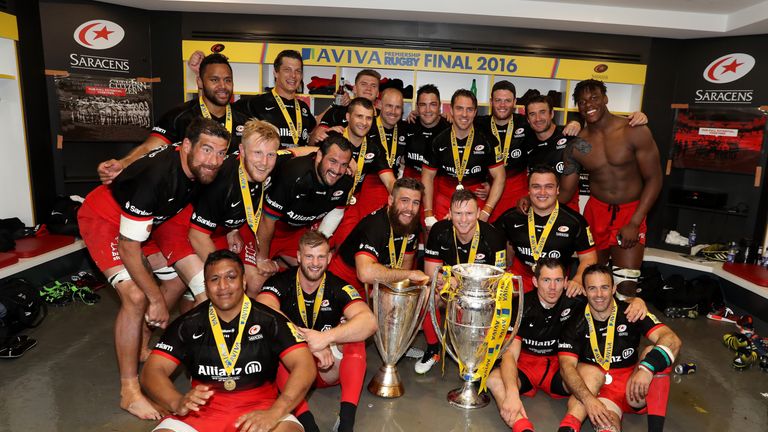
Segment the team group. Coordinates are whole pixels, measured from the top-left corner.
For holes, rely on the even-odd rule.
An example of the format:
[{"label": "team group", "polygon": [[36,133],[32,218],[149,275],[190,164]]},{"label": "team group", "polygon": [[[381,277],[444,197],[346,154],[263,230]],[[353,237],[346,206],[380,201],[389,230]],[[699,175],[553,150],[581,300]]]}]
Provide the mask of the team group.
[{"label": "team group", "polygon": [[[661,188],[659,153],[641,112],[624,119],[608,112],[605,84],[594,80],[581,81],[572,94],[584,121],[557,127],[551,102],[543,95],[526,100],[525,115],[515,113],[516,89],[508,80],[495,82],[490,96],[491,115],[478,117],[475,93],[459,89],[450,98],[450,111],[443,114],[439,89],[430,83],[418,89],[414,111],[403,121],[403,93],[395,87],[379,91],[380,73],[362,69],[355,79],[354,92],[316,117],[296,95],[304,76],[301,54],[283,50],[274,61],[275,87],[268,92],[232,103],[233,73],[225,55],[195,53],[188,63],[198,75],[199,97],[164,114],[147,140],[122,159],[103,162],[97,167],[102,184],[88,195],[77,217],[88,251],[122,300],[115,327],[115,342],[121,382],[121,407],[142,419],[163,419],[155,431],[269,431],[320,430],[304,398],[309,388],[341,384],[341,403],[335,430],[352,431],[366,369],[365,342],[378,328],[367,302],[366,284],[406,280],[422,286],[440,266],[464,263],[490,264],[523,276],[525,291],[523,322],[513,342],[487,380],[502,417],[513,431],[534,431],[519,396],[541,389],[555,397],[570,397],[559,431],[578,431],[587,416],[599,430],[619,430],[622,412],[648,412],[649,431],[663,430],[669,384],[668,372],[682,344],[674,333],[656,319],[634,295],[645,243],[645,218]],[[423,328],[428,347],[416,355],[415,372],[425,374],[440,360],[438,338],[427,317]],[[591,195],[582,215],[578,205],[578,178],[581,171],[589,173]],[[190,391],[181,394],[170,379],[181,363],[193,380]],[[155,327],[166,330],[151,350],[147,344]],[[178,305],[183,314],[171,323],[169,311]],[[646,336],[652,344],[639,353],[640,337]],[[423,263],[417,250],[424,243]]]}]

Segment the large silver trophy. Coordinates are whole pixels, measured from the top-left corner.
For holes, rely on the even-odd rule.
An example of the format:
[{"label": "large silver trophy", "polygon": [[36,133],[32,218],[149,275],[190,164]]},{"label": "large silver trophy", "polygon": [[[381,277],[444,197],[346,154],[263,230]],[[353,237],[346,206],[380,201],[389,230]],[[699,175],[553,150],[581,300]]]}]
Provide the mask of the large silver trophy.
[{"label": "large silver trophy", "polygon": [[397,371],[396,364],[411,344],[420,328],[425,315],[429,290],[429,286],[411,286],[408,280],[391,283],[376,282],[373,286],[371,297],[373,312],[378,324],[378,329],[374,336],[375,343],[383,360],[383,364],[368,385],[368,390],[375,395],[386,398],[395,398],[404,395],[404,388]]},{"label": "large silver trophy", "polygon": [[[436,271],[433,279],[429,305],[433,326],[441,340],[448,338],[451,342],[445,344],[446,351],[459,364],[461,377],[464,382],[462,387],[450,391],[446,397],[452,406],[467,409],[482,408],[490,402],[487,392],[480,392],[480,382],[485,379],[490,371],[491,359],[499,358],[514,338],[520,324],[523,309],[522,280],[520,276],[505,275],[504,271],[494,266],[482,264],[460,264],[449,268],[441,268]],[[444,334],[436,317],[436,304],[435,299],[436,285],[439,281],[444,283],[441,294],[446,303],[446,321],[447,335]],[[508,309],[500,304],[497,311],[497,291],[500,286],[509,297]],[[503,337],[510,328],[512,332],[505,341],[489,349],[489,333],[496,334],[495,341],[504,341]],[[506,312],[508,325],[498,329],[499,321],[494,322],[494,317]],[[510,316],[513,310],[517,311],[516,316]]]}]

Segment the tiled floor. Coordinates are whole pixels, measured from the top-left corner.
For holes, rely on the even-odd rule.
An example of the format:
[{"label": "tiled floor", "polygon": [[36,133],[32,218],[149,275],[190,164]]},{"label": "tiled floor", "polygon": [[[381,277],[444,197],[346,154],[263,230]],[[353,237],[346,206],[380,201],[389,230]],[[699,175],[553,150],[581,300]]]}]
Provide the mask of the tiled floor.
[{"label": "tiled floor", "polygon": [[[155,424],[135,419],[118,408],[118,380],[112,338],[113,321],[117,308],[117,298],[111,290],[104,289],[102,302],[95,306],[74,305],[52,310],[42,327],[27,333],[39,340],[39,345],[20,359],[0,361],[0,431],[150,431]],[[667,425],[667,431],[768,431],[768,375],[756,367],[738,373],[729,366],[733,355],[719,342],[723,333],[732,330],[733,326],[700,318],[696,320],[666,320],[685,342],[680,359],[697,363],[698,372],[694,375],[675,378],[672,387]],[[403,359],[398,366],[407,393],[399,399],[387,400],[378,398],[363,390],[357,420],[357,431],[508,431],[498,415],[494,404],[480,410],[466,411],[450,407],[445,400],[446,392],[459,385],[457,367],[450,361],[443,378],[437,366],[426,376],[417,376],[413,371],[413,360]],[[523,399],[529,415],[539,431],[554,431],[565,410],[565,402],[552,400],[541,394],[533,399]],[[337,414],[339,393],[338,387],[313,392],[310,404],[322,429],[330,430]],[[645,418],[637,416],[627,416],[624,421],[626,431],[646,431]],[[368,347],[368,372],[366,384],[381,363],[373,344]],[[177,381],[179,386],[185,386],[183,373]]]}]

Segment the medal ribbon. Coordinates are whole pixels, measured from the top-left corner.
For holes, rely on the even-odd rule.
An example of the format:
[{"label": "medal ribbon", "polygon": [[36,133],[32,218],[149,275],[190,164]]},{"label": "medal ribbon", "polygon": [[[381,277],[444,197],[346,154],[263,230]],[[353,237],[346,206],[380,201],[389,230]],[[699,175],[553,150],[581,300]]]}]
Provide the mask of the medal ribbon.
[{"label": "medal ribbon", "polygon": [[559,203],[556,202],[555,207],[544,226],[542,234],[539,240],[536,239],[536,233],[533,208],[531,207],[528,212],[528,225],[529,241],[531,249],[531,254],[534,258],[534,262],[538,261],[543,251],[546,242],[559,213]]},{"label": "medal ribbon", "polygon": [[492,321],[484,342],[478,349],[485,350],[485,356],[474,375],[473,380],[480,379],[480,385],[478,394],[482,393],[487,387],[486,382],[495,362],[501,354],[501,348],[506,336],[511,321],[512,303],[514,292],[513,274],[509,273],[504,273],[498,283],[496,291],[495,305],[495,309]]},{"label": "medal ribbon", "polygon": [[316,323],[323,298],[326,278],[325,273],[323,276],[314,301],[313,308],[312,326],[309,325],[304,297],[304,293],[301,287],[299,277],[299,273],[297,270],[296,277],[296,287],[298,308],[303,322],[306,328],[312,329]]},{"label": "medal ribbon", "polygon": [[612,301],[612,312],[607,325],[607,331],[604,350],[602,354],[600,353],[596,331],[589,305],[585,307],[584,315],[586,319],[588,326],[590,340],[590,344],[595,360],[606,372],[610,369],[615,333],[615,326],[618,309],[614,299]]},{"label": "medal ribbon", "polygon": [[[349,205],[351,201],[356,189],[362,173],[365,161],[365,156],[367,152],[367,138],[363,137],[360,149],[357,160],[357,169],[355,173],[354,181],[347,200],[347,205]],[[349,133],[348,128],[345,128],[343,134],[345,138],[349,139]]]},{"label": "medal ribbon", "polygon": [[408,237],[404,235],[403,239],[401,244],[399,257],[396,257],[395,252],[394,233],[390,224],[389,248],[390,266],[393,269],[401,269],[403,262],[406,250],[407,242]]},{"label": "medal ribbon", "polygon": [[282,99],[274,88],[271,91],[271,92],[276,101],[289,128],[294,145],[298,145],[302,128],[302,118],[300,104],[298,100],[294,98],[294,104],[296,120],[296,124],[292,121],[285,105]]},{"label": "medal ribbon", "polygon": [[[475,232],[472,239],[468,256],[467,264],[474,264],[476,254],[478,249],[480,233],[479,222],[476,222]],[[459,257],[459,251],[457,237],[455,227],[452,227],[453,234],[454,246],[456,250],[456,264],[462,264],[462,263]]]},{"label": "medal ribbon", "polygon": [[386,133],[382,124],[379,117],[375,119],[378,130],[379,137],[383,148],[384,148],[388,165],[391,169],[393,167],[396,155],[396,151],[398,140],[398,133],[397,124],[395,124],[392,136],[392,145],[388,145],[386,137]]},{"label": "medal ribbon", "polygon": [[[232,110],[230,104],[227,104],[226,107],[225,128],[232,134],[232,125],[233,121]],[[212,115],[204,102],[203,96],[201,94],[199,97],[199,106],[203,117],[207,119],[212,119]]]},{"label": "medal ribbon", "polygon": [[474,127],[472,127],[464,147],[464,151],[461,162],[459,158],[458,145],[454,129],[451,128],[450,136],[453,159],[457,177],[459,184],[461,184],[469,159],[471,153],[474,136]]},{"label": "medal ribbon", "polygon": [[506,165],[506,163],[511,145],[512,137],[514,133],[514,116],[511,116],[507,127],[503,145],[502,144],[498,128],[492,116],[490,120],[491,126],[491,130],[493,134],[499,143],[504,153],[499,154],[497,149],[496,159],[497,163],[503,160]]},{"label": "medal ribbon", "polygon": [[213,333],[220,359],[227,375],[231,376],[241,351],[241,343],[244,328],[252,306],[250,299],[244,295],[241,308],[240,317],[238,325],[238,330],[230,353],[226,343],[217,314],[212,304],[209,304],[208,316],[210,325]]},{"label": "medal ribbon", "polygon": [[246,175],[245,168],[244,155],[240,155],[240,165],[238,171],[239,184],[243,202],[245,212],[246,220],[249,226],[254,233],[254,235],[257,231],[262,211],[264,191],[260,190],[260,197],[258,206],[255,213],[254,212],[253,204],[249,186]]}]

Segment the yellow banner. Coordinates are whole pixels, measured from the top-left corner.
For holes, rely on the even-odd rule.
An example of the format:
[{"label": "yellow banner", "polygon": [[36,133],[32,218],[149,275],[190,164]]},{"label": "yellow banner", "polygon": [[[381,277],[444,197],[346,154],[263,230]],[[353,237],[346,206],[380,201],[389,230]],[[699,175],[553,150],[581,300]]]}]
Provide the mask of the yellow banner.
[{"label": "yellow banner", "polygon": [[6,13],[0,12],[0,37],[3,38],[17,40],[19,39],[18,34],[18,30],[16,18],[15,16]]},{"label": "yellow banner", "polygon": [[646,65],[593,61],[561,59],[556,66],[552,78],[576,80],[594,79],[606,82],[634,84],[644,84],[646,73]]},{"label": "yellow banner", "polygon": [[214,41],[196,41],[184,40],[182,43],[182,56],[185,61],[196,51],[201,51],[207,55],[212,53],[212,47],[216,45],[222,45],[224,49],[219,52],[228,57],[231,63],[262,63],[264,47],[266,43],[248,42]]},{"label": "yellow banner", "polygon": [[580,80],[592,78],[614,83],[645,84],[646,65],[537,57],[440,51],[431,51],[366,47],[289,44],[256,42],[203,41],[187,41],[183,41],[182,52],[185,61],[196,49],[208,54],[214,45],[221,44],[224,48],[221,52],[234,63],[252,63],[271,64],[281,50],[295,50],[302,54],[305,66],[348,67],[466,73],[491,75]]}]

